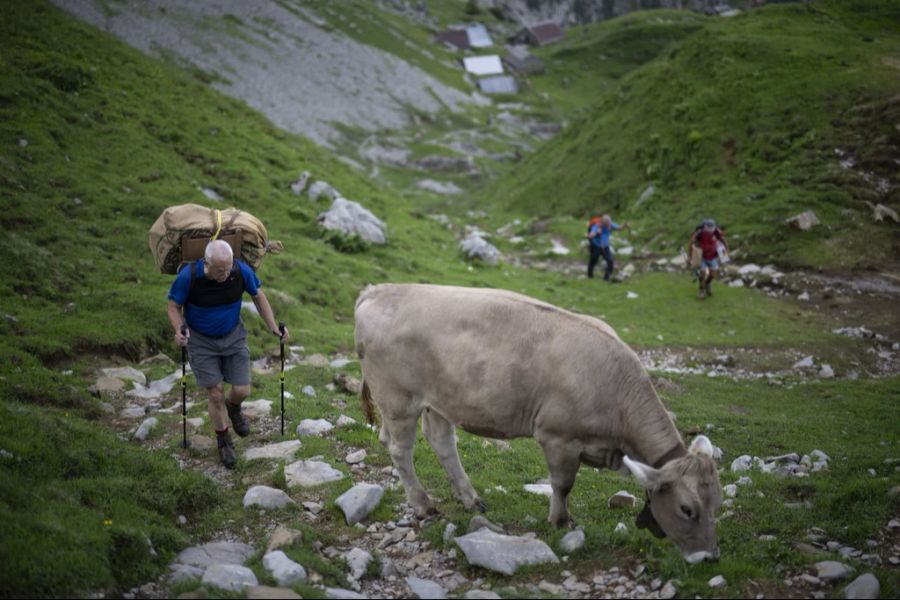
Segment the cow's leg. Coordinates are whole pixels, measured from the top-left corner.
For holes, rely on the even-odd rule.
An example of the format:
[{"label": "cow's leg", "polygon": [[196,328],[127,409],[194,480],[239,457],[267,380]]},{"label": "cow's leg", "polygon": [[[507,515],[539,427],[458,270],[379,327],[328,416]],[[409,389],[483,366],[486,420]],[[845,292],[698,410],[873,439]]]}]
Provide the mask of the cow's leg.
[{"label": "cow's leg", "polygon": [[581,445],[572,441],[545,440],[538,439],[543,449],[548,465],[553,493],[551,499],[549,522],[558,527],[564,527],[574,524],[569,515],[567,507],[568,496],[574,484],[580,463]]},{"label": "cow's leg", "polygon": [[385,431],[388,439],[387,445],[395,466],[398,469],[401,481],[406,491],[407,497],[417,516],[422,517],[436,512],[433,504],[417,477],[413,465],[413,451],[415,443],[418,415],[393,418],[383,415]]},{"label": "cow's leg", "polygon": [[441,464],[448,475],[456,498],[468,509],[477,509],[483,512],[488,508],[477,494],[472,485],[460,462],[457,447],[457,440],[454,426],[446,419],[432,410],[426,409],[423,416],[423,432],[437,455]]}]

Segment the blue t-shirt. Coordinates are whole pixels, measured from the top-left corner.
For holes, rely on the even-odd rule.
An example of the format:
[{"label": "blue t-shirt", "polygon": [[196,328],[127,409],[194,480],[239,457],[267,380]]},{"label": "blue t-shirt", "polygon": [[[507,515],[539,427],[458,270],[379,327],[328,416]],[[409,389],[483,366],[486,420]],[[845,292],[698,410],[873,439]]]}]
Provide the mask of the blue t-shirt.
[{"label": "blue t-shirt", "polygon": [[600,234],[591,238],[591,242],[594,246],[601,247],[608,247],[610,235],[612,230],[618,230],[619,226],[615,223],[611,223],[611,227],[601,224],[596,224],[592,225],[589,233],[594,234],[599,230]]},{"label": "blue t-shirt", "polygon": [[178,273],[169,290],[168,298],[184,308],[185,319],[189,328],[207,336],[218,337],[228,334],[238,325],[240,318],[242,292],[237,294],[228,294],[231,300],[219,304],[214,299],[210,302],[203,302],[201,306],[188,301],[191,291],[191,269],[195,269],[194,286],[195,293],[200,289],[225,290],[237,285],[236,279],[238,268],[243,281],[243,290],[255,298],[261,286],[259,279],[251,267],[242,261],[236,259],[228,279],[221,284],[205,277],[204,260],[200,259],[194,263],[189,263]]}]

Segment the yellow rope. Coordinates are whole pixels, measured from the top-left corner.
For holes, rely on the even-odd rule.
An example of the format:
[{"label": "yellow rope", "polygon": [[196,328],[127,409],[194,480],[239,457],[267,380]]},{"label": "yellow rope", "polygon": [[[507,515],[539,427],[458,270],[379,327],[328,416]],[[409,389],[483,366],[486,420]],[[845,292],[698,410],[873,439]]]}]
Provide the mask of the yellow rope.
[{"label": "yellow rope", "polygon": [[212,236],[210,241],[216,240],[218,236],[221,231],[222,225],[222,215],[220,210],[216,209],[215,212],[216,213],[217,227],[215,232]]}]

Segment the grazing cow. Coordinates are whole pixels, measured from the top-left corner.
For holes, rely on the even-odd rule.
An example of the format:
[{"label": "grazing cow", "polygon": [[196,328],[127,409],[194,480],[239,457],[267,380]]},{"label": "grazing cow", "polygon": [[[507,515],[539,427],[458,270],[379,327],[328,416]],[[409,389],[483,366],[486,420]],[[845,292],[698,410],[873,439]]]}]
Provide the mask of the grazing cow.
[{"label": "grazing cow", "polygon": [[647,501],[637,523],[661,537],[667,534],[689,562],[718,557],[713,516],[721,503],[721,490],[709,440],[700,435],[687,450],[637,356],[608,325],[598,319],[573,313],[525,296],[504,290],[425,285],[387,284],[367,287],[358,298],[355,311],[355,340],[363,375],[362,401],[369,420],[373,421],[373,399],[383,416],[380,440],[387,445],[410,502],[419,516],[434,512],[434,506],[414,472],[413,454],[418,418],[423,415],[423,431],[449,477],[454,494],[467,508],[486,509],[463,469],[457,452],[455,426],[477,435],[501,438],[533,436],[544,450],[553,489],[549,520],[557,526],[571,524],[566,503],[580,464],[631,472],[647,490]]}]

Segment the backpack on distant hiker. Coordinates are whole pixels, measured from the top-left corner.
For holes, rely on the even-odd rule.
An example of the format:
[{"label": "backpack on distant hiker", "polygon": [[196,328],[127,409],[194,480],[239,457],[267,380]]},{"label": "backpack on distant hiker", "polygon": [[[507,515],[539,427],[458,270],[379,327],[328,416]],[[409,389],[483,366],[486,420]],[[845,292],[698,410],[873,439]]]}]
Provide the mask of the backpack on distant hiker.
[{"label": "backpack on distant hiker", "polygon": [[256,270],[267,253],[277,254],[284,248],[280,241],[269,241],[266,229],[260,220],[249,213],[233,208],[222,210],[208,208],[194,204],[184,204],[170,207],[164,210],[149,231],[149,247],[161,272],[167,274],[177,274],[184,264],[201,259],[209,242],[218,239],[225,241],[231,245],[235,258],[239,258]]},{"label": "backpack on distant hiker", "polygon": [[588,221],[587,226],[587,234],[591,234],[590,233],[593,226],[602,224],[602,218],[598,216],[594,216]]}]

